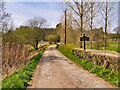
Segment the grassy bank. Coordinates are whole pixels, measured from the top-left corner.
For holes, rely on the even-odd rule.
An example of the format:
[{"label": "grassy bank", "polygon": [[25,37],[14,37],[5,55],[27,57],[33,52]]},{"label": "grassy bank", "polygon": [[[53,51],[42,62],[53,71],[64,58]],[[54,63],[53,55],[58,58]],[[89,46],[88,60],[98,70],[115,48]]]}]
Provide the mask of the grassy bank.
[{"label": "grassy bank", "polygon": [[[92,73],[97,75],[97,76],[102,78],[107,81],[112,85],[117,87],[120,86],[120,85],[118,85],[119,80],[120,76],[120,75],[118,75],[119,74],[115,71],[112,71],[108,69],[104,69],[102,66],[94,65],[93,62],[87,61],[89,60],[84,60],[80,59],[73,55],[72,50],[74,48],[76,48],[76,46],[72,45],[62,45],[58,47],[58,50],[65,55],[65,56],[78,65],[82,67],[86,70],[87,70]],[[119,78],[117,77],[119,76]]]},{"label": "grassy bank", "polygon": [[2,89],[9,88],[24,88],[24,89],[28,86],[28,82],[30,81],[33,74],[34,70],[38,64],[41,57],[46,47],[44,48],[40,51],[39,51],[37,55],[32,58],[27,64],[17,71],[16,71],[12,74],[11,75],[6,77],[6,78],[2,80]]},{"label": "grassy bank", "polygon": [[[106,50],[113,51],[120,52],[118,48],[118,43],[120,42],[116,41],[111,41],[107,42],[110,44],[106,47]],[[92,44],[92,49],[99,50],[104,50],[104,47],[100,46],[101,47],[97,48],[94,41],[92,42],[93,46]],[[86,46],[87,49],[91,48],[90,47],[90,42],[86,42],[87,45]]]}]

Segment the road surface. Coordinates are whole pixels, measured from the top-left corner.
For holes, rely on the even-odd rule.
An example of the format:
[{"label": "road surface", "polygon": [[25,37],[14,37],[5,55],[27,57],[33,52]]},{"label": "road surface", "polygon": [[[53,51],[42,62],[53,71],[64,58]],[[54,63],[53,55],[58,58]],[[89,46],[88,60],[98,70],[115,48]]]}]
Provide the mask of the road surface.
[{"label": "road surface", "polygon": [[100,78],[96,77],[96,75],[90,73],[79,66],[78,66],[72,62],[63,55],[57,50],[55,45],[52,45],[47,48],[42,57],[39,64],[36,69],[33,77],[28,88],[112,88],[112,86],[107,82]]}]

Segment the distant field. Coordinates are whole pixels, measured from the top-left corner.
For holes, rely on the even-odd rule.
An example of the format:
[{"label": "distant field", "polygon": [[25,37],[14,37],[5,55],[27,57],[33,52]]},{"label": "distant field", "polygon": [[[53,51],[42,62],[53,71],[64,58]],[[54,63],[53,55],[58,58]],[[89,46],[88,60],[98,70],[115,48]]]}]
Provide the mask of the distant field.
[{"label": "distant field", "polygon": [[[113,51],[120,52],[120,50],[118,50],[118,41],[110,41],[108,42],[109,44],[106,49],[107,50]],[[97,46],[96,48],[93,41],[93,44],[92,49],[98,50],[104,50],[104,47],[99,47],[99,49],[97,49]],[[86,48],[89,49],[90,47],[90,42],[87,42]]]}]

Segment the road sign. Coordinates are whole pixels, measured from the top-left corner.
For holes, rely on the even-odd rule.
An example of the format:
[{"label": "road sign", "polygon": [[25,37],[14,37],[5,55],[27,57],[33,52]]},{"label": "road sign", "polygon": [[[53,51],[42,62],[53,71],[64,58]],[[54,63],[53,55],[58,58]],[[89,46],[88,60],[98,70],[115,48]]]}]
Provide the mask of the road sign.
[{"label": "road sign", "polygon": [[86,37],[84,33],[83,37],[80,37],[80,41],[84,41],[84,51],[85,49],[85,41],[89,41],[89,37]]},{"label": "road sign", "polygon": [[80,37],[80,41],[89,41],[89,37],[87,37],[86,38],[85,33],[83,37]]}]

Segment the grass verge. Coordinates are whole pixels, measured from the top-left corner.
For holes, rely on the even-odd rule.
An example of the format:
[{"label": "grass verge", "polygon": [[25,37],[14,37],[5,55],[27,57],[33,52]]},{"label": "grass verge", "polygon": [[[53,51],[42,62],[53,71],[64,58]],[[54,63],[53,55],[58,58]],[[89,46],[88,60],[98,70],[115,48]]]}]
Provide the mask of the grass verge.
[{"label": "grass verge", "polygon": [[[120,53],[119,46],[118,48],[119,42],[120,41],[111,41],[111,39],[108,43],[108,47],[107,45],[106,50],[111,51],[115,51]],[[100,46],[98,49],[95,45],[95,42],[94,41],[92,42],[93,46],[92,44],[92,49],[99,50],[104,50],[104,47]],[[86,42],[86,48],[89,49],[90,49],[90,42]]]},{"label": "grass verge", "polygon": [[61,46],[57,47],[59,51],[72,61],[78,65],[82,67],[86,70],[87,70],[92,73],[97,75],[98,77],[102,78],[106,81],[107,81],[112,85],[116,87],[120,87],[120,85],[119,81],[120,75],[119,76],[118,72],[109,70],[110,69],[104,69],[102,66],[94,65],[93,62],[91,62],[87,60],[80,59],[73,55],[73,51],[72,53],[73,48],[77,47],[73,45],[59,45]]},{"label": "grass verge", "polygon": [[27,83],[30,81],[33,74],[34,70],[38,64],[41,57],[46,47],[44,48],[40,51],[39,50],[38,54],[33,57],[27,64],[17,71],[16,71],[12,74],[9,76],[8,76],[2,80],[2,89],[11,88],[16,88],[20,89],[18,88],[22,89],[20,88],[26,89],[29,84]]}]

